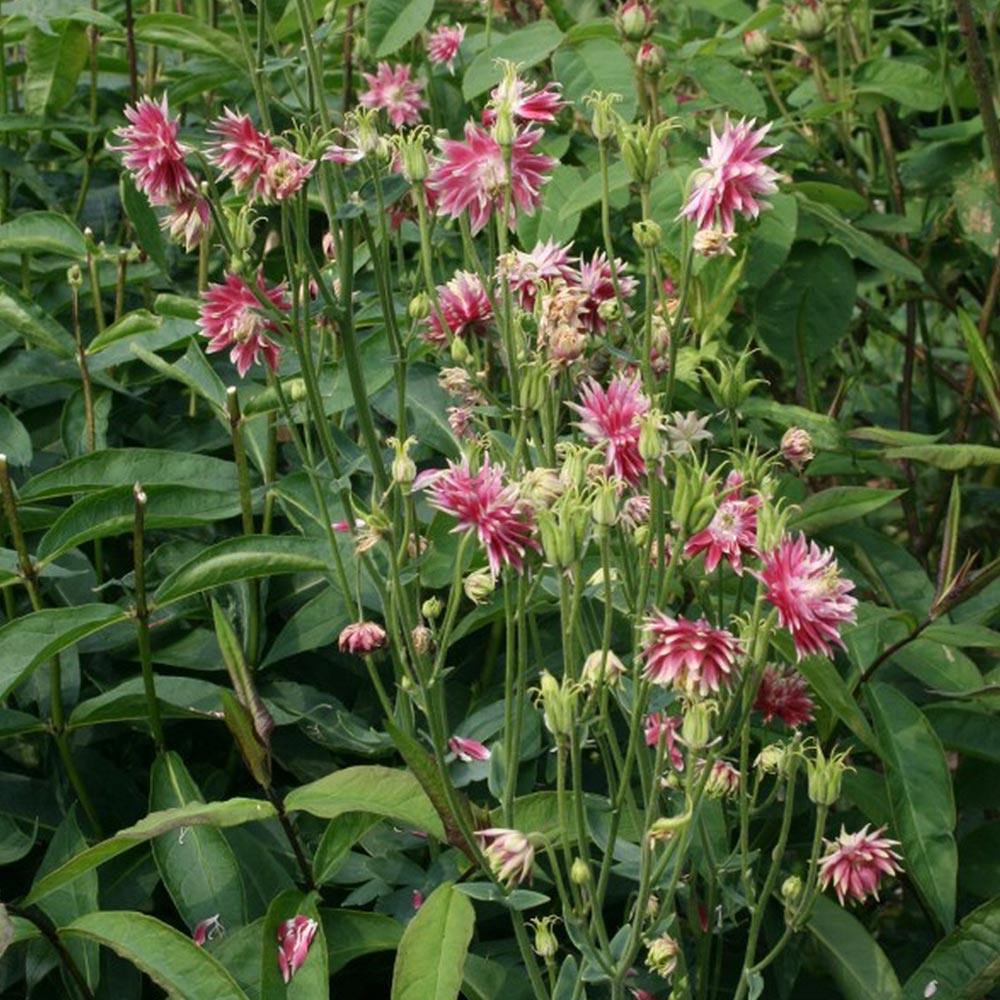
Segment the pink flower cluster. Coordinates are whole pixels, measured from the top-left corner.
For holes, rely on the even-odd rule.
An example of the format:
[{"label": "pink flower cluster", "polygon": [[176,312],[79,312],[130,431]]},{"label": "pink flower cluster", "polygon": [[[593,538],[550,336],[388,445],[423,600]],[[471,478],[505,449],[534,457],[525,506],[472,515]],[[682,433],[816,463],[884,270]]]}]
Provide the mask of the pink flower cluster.
[{"label": "pink flower cluster", "polygon": [[790,728],[798,728],[812,721],[814,712],[814,704],[810,694],[808,684],[802,675],[794,671],[783,672],[773,666],[767,666],[763,673],[753,706],[753,710],[761,712],[766,724],[776,718]]},{"label": "pink flower cluster", "polygon": [[446,65],[450,74],[454,72],[454,63],[465,34],[465,25],[459,24],[454,26],[440,25],[432,32],[427,42],[427,53],[429,61],[435,65]]}]

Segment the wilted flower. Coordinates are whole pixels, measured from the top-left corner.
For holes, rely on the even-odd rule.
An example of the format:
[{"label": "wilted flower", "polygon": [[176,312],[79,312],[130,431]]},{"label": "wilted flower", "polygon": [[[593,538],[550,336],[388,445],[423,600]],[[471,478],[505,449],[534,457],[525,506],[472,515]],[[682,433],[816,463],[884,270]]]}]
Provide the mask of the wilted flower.
[{"label": "wilted flower", "polygon": [[[266,363],[273,371],[277,370],[280,348],[267,336],[279,331],[275,321],[263,315],[261,303],[244,278],[235,274],[228,274],[224,283],[211,285],[204,293],[198,322],[202,335],[210,339],[206,351],[212,353],[231,347],[230,360],[234,362],[241,378],[262,353]],[[286,312],[292,307],[283,284],[268,290],[261,274],[256,279],[259,292],[278,310]]]},{"label": "wilted flower", "polygon": [[448,741],[449,750],[461,761],[465,763],[470,763],[474,761],[485,761],[490,759],[492,753],[484,744],[472,739],[453,736]]},{"label": "wilted flower", "polygon": [[693,219],[700,231],[715,224],[717,212],[723,233],[734,232],[734,212],[756,219],[763,205],[756,198],[776,191],[777,171],[761,162],[782,147],[766,147],[761,144],[770,128],[770,123],[754,131],[755,120],[741,119],[735,126],[727,116],[722,132],[718,136],[712,128],[708,155],[700,161],[703,169],[696,174],[690,196],[681,214]]},{"label": "wilted flower", "polygon": [[283,981],[287,984],[306,961],[308,951],[318,926],[316,921],[303,915],[297,915],[279,925],[277,934],[278,946],[278,959]]},{"label": "wilted flower", "polygon": [[392,124],[397,128],[406,124],[418,124],[421,119],[421,111],[428,106],[421,96],[423,87],[419,81],[410,79],[411,68],[404,64],[391,65],[387,62],[379,62],[376,74],[363,73],[368,89],[360,95],[359,101],[364,107],[385,110]]},{"label": "wilted flower", "polygon": [[548,83],[538,91],[535,83],[521,79],[512,74],[507,74],[498,86],[492,90],[490,104],[484,111],[482,116],[483,124],[491,127],[497,120],[497,108],[507,106],[513,121],[521,123],[535,122],[548,123],[553,122],[559,110],[566,105],[559,92],[560,85],[556,83]]},{"label": "wilted flower", "polygon": [[676,735],[682,723],[681,717],[669,715],[665,712],[657,711],[647,715],[644,721],[644,734],[646,745],[650,747],[657,747],[661,741],[665,743],[666,754],[675,770],[683,772],[685,765],[684,756],[676,744]]},{"label": "wilted flower", "polygon": [[459,270],[449,282],[437,288],[439,309],[431,308],[424,335],[428,342],[441,346],[445,345],[451,337],[472,334],[483,335],[493,317],[493,310],[481,279],[474,273]]},{"label": "wilted flower", "polygon": [[756,533],[757,511],[760,505],[760,497],[755,495],[745,500],[732,496],[721,501],[709,525],[691,537],[685,546],[684,553],[687,557],[694,557],[702,551],[706,552],[705,573],[712,573],[724,555],[732,568],[739,576],[743,573],[742,556],[756,554]]},{"label": "wilted flower", "polygon": [[766,723],[776,718],[790,728],[797,728],[810,722],[813,717],[814,706],[806,680],[802,675],[792,671],[784,673],[774,666],[767,666],[763,673],[753,706],[754,710],[761,712]]},{"label": "wilted flower", "polygon": [[717,760],[713,764],[705,785],[705,793],[712,798],[728,798],[738,794],[740,787],[740,771],[732,764],[723,760]]},{"label": "wilted flower", "polygon": [[185,250],[189,252],[199,245],[211,228],[211,213],[208,201],[199,195],[184,198],[173,206],[172,211],[161,220],[160,226],[168,232],[171,238],[184,246]]},{"label": "wilted flower", "polygon": [[641,425],[640,419],[649,409],[649,402],[641,391],[641,384],[638,375],[631,378],[621,375],[614,377],[605,391],[595,379],[589,379],[581,392],[581,403],[566,403],[582,417],[579,426],[590,442],[604,446],[606,471],[633,486],[638,484],[645,469],[638,447]]},{"label": "wilted flower", "polygon": [[533,311],[540,283],[551,285],[560,280],[572,285],[578,278],[578,274],[569,262],[569,246],[562,246],[553,239],[544,243],[538,242],[531,251],[511,250],[498,261],[498,282],[506,283],[521,308],[528,312]]},{"label": "wilted flower", "polygon": [[475,571],[467,575],[463,582],[463,590],[467,597],[475,604],[482,604],[492,595],[496,588],[496,580],[492,572],[487,569]]},{"label": "wilted flower", "polygon": [[347,625],[340,633],[338,643],[340,651],[360,655],[366,655],[385,647],[388,642],[387,634],[384,628],[375,622],[369,621],[361,621]]},{"label": "wilted flower", "polygon": [[692,247],[695,252],[707,258],[724,255],[735,256],[735,251],[730,247],[736,233],[729,231],[725,231],[715,228],[705,228],[697,230],[692,241]]},{"label": "wilted flower", "polygon": [[[442,155],[427,181],[427,187],[438,196],[437,211],[456,219],[468,210],[471,230],[477,234],[495,213],[503,211],[507,171],[503,150],[498,142],[490,133],[470,122],[465,125],[465,140],[438,140]],[[548,156],[534,152],[534,146],[543,136],[542,130],[527,129],[516,133],[510,151],[510,209],[507,221],[509,227],[514,228],[518,213],[533,214],[541,201],[541,188],[557,161]]]},{"label": "wilted flower", "polygon": [[440,25],[432,32],[427,42],[427,54],[431,63],[437,65],[446,65],[450,74],[454,72],[454,61],[464,38],[466,29],[464,25],[460,24],[454,26]]},{"label": "wilted flower", "polygon": [[516,830],[501,828],[492,828],[476,831],[475,836],[483,841],[483,853],[495,877],[510,886],[517,882],[523,882],[531,878],[534,856],[534,848],[528,836]]},{"label": "wilted flower", "polygon": [[617,278],[618,286],[622,299],[627,300],[635,291],[638,284],[635,278],[627,274],[628,265],[616,257],[612,267],[604,251],[596,251],[589,260],[581,256],[579,263],[578,287],[586,293],[587,297],[581,310],[584,322],[592,332],[603,332],[607,325],[606,317],[602,313],[602,307],[617,304],[613,278]]},{"label": "wilted flower", "polygon": [[780,444],[780,450],[783,458],[798,470],[813,459],[812,440],[808,432],[802,428],[791,427],[783,434]]},{"label": "wilted flower", "polygon": [[648,950],[646,964],[649,970],[665,978],[669,978],[675,971],[678,959],[679,945],[669,934],[665,933],[650,941],[646,942]]},{"label": "wilted flower", "polygon": [[893,849],[899,842],[883,837],[885,826],[870,832],[867,823],[864,829],[849,835],[843,826],[840,834],[834,841],[827,841],[827,852],[820,861],[819,880],[824,890],[832,883],[838,896],[839,902],[843,905],[846,897],[851,897],[862,903],[871,894],[878,900],[878,888],[883,876],[892,876],[901,872],[902,868],[897,862],[902,859]]},{"label": "wilted flower", "polygon": [[786,535],[777,547],[764,557],[764,568],[758,576],[768,589],[766,597],[778,610],[780,625],[791,632],[798,659],[810,654],[832,655],[831,644],[843,646],[838,629],[841,624],[854,621],[857,601],[850,593],[854,586],[852,582],[841,577],[833,549],[821,550],[815,542],[808,543],[804,535],[800,534],[794,539]]},{"label": "wilted flower", "polygon": [[195,927],[192,936],[194,944],[199,947],[203,947],[207,941],[213,940],[224,935],[224,928],[221,922],[219,914],[215,914],[198,923]]},{"label": "wilted flower", "polygon": [[646,494],[637,494],[626,498],[619,513],[619,522],[627,529],[634,532],[638,528],[648,524],[650,516],[650,497]]},{"label": "wilted flower", "polygon": [[642,654],[646,661],[645,678],[655,684],[672,687],[685,692],[705,696],[729,684],[739,649],[739,641],[728,631],[712,627],[704,618],[694,621],[680,618],[676,620],[661,612],[656,611],[646,621],[646,644]]},{"label": "wilted flower", "polygon": [[581,682],[585,685],[595,687],[602,683],[610,687],[617,687],[627,671],[620,658],[611,650],[595,650],[585,659],[581,674]]},{"label": "wilted flower", "polygon": [[447,469],[422,473],[413,484],[415,489],[429,489],[428,501],[430,505],[456,518],[458,523],[454,531],[475,531],[486,551],[491,572],[495,578],[505,562],[519,572],[523,569],[523,558],[528,548],[539,548],[532,537],[533,525],[530,513],[518,497],[516,487],[503,485],[504,471],[503,466],[491,466],[487,455],[479,472],[471,473],[467,458],[458,464],[450,462]]},{"label": "wilted flower", "polygon": [[582,310],[586,295],[581,289],[567,287],[560,283],[542,297],[538,316],[537,347],[550,362],[557,366],[566,366],[583,354],[587,344],[587,335],[582,318]]}]

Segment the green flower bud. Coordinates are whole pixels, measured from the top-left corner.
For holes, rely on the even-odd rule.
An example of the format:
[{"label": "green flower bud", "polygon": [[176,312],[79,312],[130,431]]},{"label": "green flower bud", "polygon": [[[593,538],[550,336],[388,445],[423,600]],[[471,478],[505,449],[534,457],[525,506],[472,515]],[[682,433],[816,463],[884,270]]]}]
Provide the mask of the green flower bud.
[{"label": "green flower bud", "polygon": [[536,690],[536,703],[541,705],[545,726],[555,738],[558,744],[569,739],[576,716],[577,689],[567,677],[560,682],[547,671],[543,671],[540,678],[540,686]]},{"label": "green flower bud", "polygon": [[421,613],[424,618],[430,621],[434,621],[439,617],[443,610],[443,605],[440,599],[436,597],[431,597],[424,601],[421,607]]},{"label": "green flower bud", "polygon": [[618,521],[618,510],[617,487],[615,481],[606,478],[597,485],[591,508],[591,515],[595,524],[604,527],[611,527]]},{"label": "green flower bud", "polygon": [[821,0],[804,0],[800,3],[792,3],[786,6],[784,14],[787,23],[798,38],[803,41],[815,41],[823,37],[826,31],[828,20],[827,11]]},{"label": "green flower bud", "polygon": [[661,435],[662,421],[662,415],[653,408],[640,418],[640,432],[638,446],[639,453],[648,468],[656,466],[663,454],[663,444]]},{"label": "green flower bud", "polygon": [[718,709],[716,703],[710,700],[692,702],[686,706],[683,715],[681,731],[682,741],[693,750],[702,750],[710,744],[712,736],[711,716],[717,714]]},{"label": "green flower bud", "polygon": [[490,571],[485,569],[468,574],[463,583],[463,588],[466,595],[476,605],[484,603],[491,596],[495,589],[495,581]]},{"label": "green flower bud", "polygon": [[410,437],[401,442],[396,437],[389,437],[385,443],[393,448],[395,453],[391,468],[393,481],[402,487],[407,491],[416,477],[416,465],[409,455],[409,448],[416,443],[416,438]]},{"label": "green flower bud", "polygon": [[744,33],[742,37],[743,47],[746,53],[751,57],[755,59],[761,59],[769,53],[771,47],[771,43],[767,33],[759,29],[755,29]]},{"label": "green flower bud", "polygon": [[622,37],[629,41],[638,42],[649,36],[655,28],[657,19],[653,9],[643,0],[625,0],[614,14],[615,25]]},{"label": "green flower bud", "polygon": [[425,292],[420,292],[411,299],[408,308],[408,314],[411,320],[416,321],[421,321],[425,319],[430,315],[431,303],[429,295]]},{"label": "green flower bud", "polygon": [[659,224],[650,219],[643,219],[634,223],[632,229],[633,237],[639,247],[645,250],[652,250],[658,247],[662,239],[662,229]]},{"label": "green flower bud", "polygon": [[604,94],[598,91],[594,91],[585,97],[585,102],[593,108],[592,131],[596,139],[600,142],[605,142],[615,134],[617,115],[613,109],[613,104],[622,98],[617,94]]},{"label": "green flower bud", "polygon": [[802,879],[797,876],[790,876],[783,881],[780,892],[783,900],[786,904],[794,904],[799,900],[802,894],[804,887]]},{"label": "green flower bud", "polygon": [[580,857],[576,857],[572,863],[570,873],[570,878],[573,883],[580,886],[587,885],[590,881],[590,872],[589,867],[585,861]]},{"label": "green flower bud", "polygon": [[540,918],[535,918],[529,922],[534,930],[534,942],[533,949],[536,955],[548,961],[554,958],[558,951],[559,945],[552,926],[560,919],[552,915]]},{"label": "green flower bud", "polygon": [[424,145],[424,139],[425,129],[418,129],[409,133],[399,144],[403,174],[412,183],[419,183],[424,181],[429,173],[429,166]]},{"label": "green flower bud", "polygon": [[842,775],[850,767],[845,763],[850,751],[833,751],[827,759],[818,741],[811,744],[811,754],[808,754],[806,749],[807,785],[810,801],[817,805],[831,806],[836,803],[840,796]]},{"label": "green flower bud", "polygon": [[762,749],[754,761],[754,765],[758,772],[763,775],[770,774],[775,775],[783,773],[786,765],[787,751],[786,747],[780,743],[772,743]]},{"label": "green flower bud", "polygon": [[82,285],[83,280],[81,268],[77,265],[72,265],[66,272],[68,282],[71,288],[75,289],[79,289]]},{"label": "green flower bud", "polygon": [[462,365],[470,358],[470,352],[467,346],[461,337],[455,336],[452,340],[450,346],[450,353],[452,358],[457,364]]}]

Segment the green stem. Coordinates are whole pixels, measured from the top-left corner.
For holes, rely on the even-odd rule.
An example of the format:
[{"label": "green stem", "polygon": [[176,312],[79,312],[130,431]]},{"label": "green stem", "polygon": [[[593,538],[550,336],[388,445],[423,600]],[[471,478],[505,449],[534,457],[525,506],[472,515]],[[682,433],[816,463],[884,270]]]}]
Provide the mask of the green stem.
[{"label": "green stem", "polygon": [[151,657],[149,630],[149,612],[146,594],[145,577],[144,524],[147,497],[138,481],[133,487],[134,505],[133,554],[136,608],[135,616],[141,667],[151,733],[158,753],[165,752],[166,747]]}]

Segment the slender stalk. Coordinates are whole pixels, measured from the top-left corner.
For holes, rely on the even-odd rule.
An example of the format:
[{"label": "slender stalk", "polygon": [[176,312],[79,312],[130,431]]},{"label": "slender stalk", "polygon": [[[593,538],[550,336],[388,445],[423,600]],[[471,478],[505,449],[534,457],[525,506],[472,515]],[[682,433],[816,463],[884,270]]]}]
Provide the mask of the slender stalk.
[{"label": "slender stalk", "polygon": [[124,32],[125,32],[130,92],[130,99],[133,104],[137,101],[139,95],[137,57],[134,24],[133,0],[125,0]]},{"label": "slender stalk", "polygon": [[305,886],[309,892],[318,891],[312,868],[293,825],[285,809],[283,802],[270,785],[264,788],[267,797],[276,810],[279,822],[290,845]]},{"label": "slender stalk", "polygon": [[[80,319],[79,284],[71,273],[70,282],[72,293],[72,306],[73,328],[78,365],[81,377],[81,385],[84,404],[87,452],[93,452],[96,448],[96,430],[94,404],[91,380],[82,335]],[[71,272],[75,270],[78,275],[79,268],[71,268]]]},{"label": "slender stalk", "polygon": [[67,949],[56,927],[44,912],[37,908],[27,909],[7,902],[4,907],[11,913],[26,920],[36,927],[53,949],[62,965],[78,989],[85,1000],[95,1000],[95,995],[71,952]]},{"label": "slender stalk", "polygon": [[165,752],[166,747],[151,657],[149,630],[149,614],[145,583],[144,525],[147,496],[139,482],[133,486],[134,506],[133,554],[136,605],[135,618],[144,690],[146,698],[150,729],[158,754]]}]

